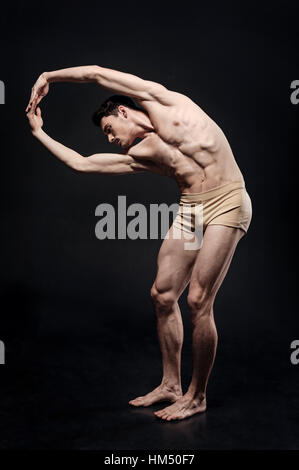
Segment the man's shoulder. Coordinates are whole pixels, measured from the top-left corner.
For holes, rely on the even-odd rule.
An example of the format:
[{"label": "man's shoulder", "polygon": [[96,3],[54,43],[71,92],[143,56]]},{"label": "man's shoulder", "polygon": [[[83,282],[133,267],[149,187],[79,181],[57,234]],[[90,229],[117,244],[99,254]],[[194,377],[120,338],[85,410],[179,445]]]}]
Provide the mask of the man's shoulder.
[{"label": "man's shoulder", "polygon": [[151,142],[153,138],[155,133],[151,133],[135,144],[130,147],[126,151],[127,154],[133,157],[144,157],[149,156],[149,149],[152,147]]}]

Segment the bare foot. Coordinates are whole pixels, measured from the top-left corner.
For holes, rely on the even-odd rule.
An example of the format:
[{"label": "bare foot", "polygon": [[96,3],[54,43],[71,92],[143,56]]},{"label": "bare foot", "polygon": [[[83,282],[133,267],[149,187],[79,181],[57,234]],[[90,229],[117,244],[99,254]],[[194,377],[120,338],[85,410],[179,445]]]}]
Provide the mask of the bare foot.
[{"label": "bare foot", "polygon": [[167,421],[174,420],[181,420],[185,418],[189,417],[197,413],[204,412],[206,409],[206,398],[194,398],[189,395],[185,394],[185,395],[177,400],[174,404],[163,409],[153,413],[159,418]]},{"label": "bare foot", "polygon": [[182,397],[182,393],[181,389],[177,386],[178,387],[167,387],[164,385],[160,385],[149,393],[144,396],[140,396],[128,402],[131,405],[137,407],[143,406],[144,407],[149,406],[156,402],[167,401],[174,402]]}]

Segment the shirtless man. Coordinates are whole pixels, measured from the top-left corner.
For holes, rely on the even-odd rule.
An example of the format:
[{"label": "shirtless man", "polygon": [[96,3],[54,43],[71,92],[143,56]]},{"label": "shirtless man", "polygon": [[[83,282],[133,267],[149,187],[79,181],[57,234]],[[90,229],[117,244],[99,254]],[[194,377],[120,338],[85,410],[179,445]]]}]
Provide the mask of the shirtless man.
[{"label": "shirtless man", "polygon": [[[207,384],[214,361],[217,344],[217,333],[214,321],[213,303],[218,290],[227,272],[237,245],[248,229],[252,214],[250,198],[245,188],[244,180],[225,135],[216,123],[195,103],[185,95],[168,89],[161,84],[129,74],[95,65],[76,67],[42,73],[34,85],[26,111],[32,134],[53,154],[65,164],[80,172],[107,174],[131,174],[148,171],[164,174],[175,179],[181,191],[184,204],[201,204],[203,209],[203,241],[200,249],[185,250],[185,237],[177,238],[171,236],[175,226],[190,233],[194,229],[183,217],[175,220],[161,246],[157,262],[157,275],[151,290],[151,294],[156,314],[158,336],[162,355],[163,375],[160,385],[148,394],[129,401],[132,406],[148,406],[156,402],[167,401],[172,405],[155,412],[157,417],[167,421],[185,418],[206,410],[206,394]],[[48,92],[50,83],[60,81],[79,82],[94,82],[118,94],[105,101],[93,116],[93,122],[101,128],[110,142],[122,147],[122,153],[102,153],[85,157],[54,140],[41,129],[43,124],[40,108],[36,106]],[[193,329],[193,374],[188,390],[183,395],[181,385],[181,353],[183,338],[183,326],[178,300],[189,283],[188,301]],[[136,138],[142,139],[134,145]],[[141,106],[136,106],[132,98]]]}]

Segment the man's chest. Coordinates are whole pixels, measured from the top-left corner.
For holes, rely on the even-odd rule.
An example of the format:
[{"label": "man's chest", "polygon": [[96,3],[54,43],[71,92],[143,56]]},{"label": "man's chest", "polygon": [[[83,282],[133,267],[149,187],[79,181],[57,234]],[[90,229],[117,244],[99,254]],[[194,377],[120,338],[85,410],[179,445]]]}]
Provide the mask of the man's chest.
[{"label": "man's chest", "polygon": [[142,156],[146,158],[144,151],[148,153],[148,158],[172,158],[179,155],[184,156],[187,158],[192,158],[205,147],[210,146],[211,136],[210,127],[204,115],[190,106],[176,106],[164,107],[154,102],[147,104],[147,111],[154,130],[151,134],[140,143],[141,145],[136,150],[138,154],[137,158]]}]

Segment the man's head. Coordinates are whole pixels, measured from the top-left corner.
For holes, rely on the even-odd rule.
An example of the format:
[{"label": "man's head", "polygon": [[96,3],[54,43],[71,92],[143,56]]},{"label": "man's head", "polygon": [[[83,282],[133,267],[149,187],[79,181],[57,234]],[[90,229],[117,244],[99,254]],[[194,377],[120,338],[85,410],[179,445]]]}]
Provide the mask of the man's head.
[{"label": "man's head", "polygon": [[105,100],[97,110],[93,113],[92,118],[93,123],[103,131],[108,137],[109,142],[118,144],[124,148],[130,146],[138,136],[140,130],[136,124],[136,121],[133,117],[136,111],[143,112],[142,109],[137,106],[131,98],[123,95],[113,95]]}]

